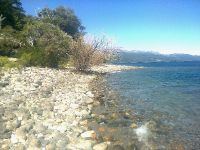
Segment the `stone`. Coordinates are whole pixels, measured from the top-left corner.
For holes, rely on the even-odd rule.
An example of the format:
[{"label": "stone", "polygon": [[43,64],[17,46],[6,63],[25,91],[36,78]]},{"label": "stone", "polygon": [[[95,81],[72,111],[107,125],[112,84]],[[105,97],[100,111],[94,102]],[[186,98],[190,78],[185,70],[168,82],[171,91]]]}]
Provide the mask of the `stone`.
[{"label": "stone", "polygon": [[9,120],[7,121],[12,120],[16,118],[16,115],[14,113],[8,112],[5,114],[4,112],[4,116],[5,120]]},{"label": "stone", "polygon": [[12,134],[11,137],[11,143],[13,143],[13,144],[18,142],[18,140],[15,134]]},{"label": "stone", "polygon": [[83,116],[85,116],[89,114],[89,112],[85,110],[81,110],[83,111],[80,111],[80,115]]},{"label": "stone", "polygon": [[28,118],[29,120],[31,116],[28,110],[22,110],[15,112],[15,113],[18,118],[19,121],[20,119],[20,121],[24,119],[28,120]]},{"label": "stone", "polygon": [[33,127],[34,122],[33,121],[29,121],[21,127],[25,128],[26,131],[30,131]]},{"label": "stone", "polygon": [[61,133],[65,133],[63,132],[67,131],[68,125],[65,123],[60,124],[57,128],[57,130],[61,132]]},{"label": "stone", "polygon": [[88,97],[93,98],[94,96],[91,91],[88,91],[86,94]]},{"label": "stone", "polygon": [[0,149],[3,150],[9,150],[10,148],[11,142],[10,144],[11,141],[7,139],[6,140],[0,141]]},{"label": "stone", "polygon": [[36,124],[33,129],[39,133],[40,133],[44,132],[47,128],[47,127],[40,123],[38,124]]},{"label": "stone", "polygon": [[81,137],[84,138],[90,138],[95,139],[96,138],[96,134],[94,130],[89,130],[91,131],[87,131],[81,134]]},{"label": "stone", "polygon": [[67,144],[67,141],[64,139],[57,141],[56,146],[58,149],[62,149],[66,148]]},{"label": "stone", "polygon": [[13,149],[18,150],[25,150],[25,146],[23,144],[19,143],[15,145]]},{"label": "stone", "polygon": [[94,142],[90,140],[79,140],[78,143],[75,144],[76,149],[83,149],[84,148],[86,150],[92,150],[92,146]]},{"label": "stone", "polygon": [[75,109],[79,108],[79,104],[70,104],[70,108]]},{"label": "stone", "polygon": [[45,150],[55,150],[56,149],[56,145],[54,143],[50,143],[46,145]]},{"label": "stone", "polygon": [[12,121],[12,125],[14,129],[19,128],[21,124],[21,121],[17,119],[16,119]]},{"label": "stone", "polygon": [[91,98],[89,98],[85,100],[85,103],[87,104],[91,104],[95,101]]},{"label": "stone", "polygon": [[39,148],[37,147],[41,147],[41,143],[39,139],[36,139],[38,138],[34,135],[30,135],[27,140],[28,146],[29,148],[34,147]]},{"label": "stone", "polygon": [[79,124],[83,126],[87,126],[88,122],[88,120],[83,120],[82,122],[81,120]]},{"label": "stone", "polygon": [[108,146],[107,142],[102,142],[104,143],[96,144],[93,148],[93,150],[106,150]]},{"label": "stone", "polygon": [[26,132],[25,128],[21,128],[23,127],[16,129],[15,134],[16,137],[19,142],[25,143],[26,139],[27,139]]},{"label": "stone", "polygon": [[129,126],[132,128],[137,128],[137,124],[133,123]]}]

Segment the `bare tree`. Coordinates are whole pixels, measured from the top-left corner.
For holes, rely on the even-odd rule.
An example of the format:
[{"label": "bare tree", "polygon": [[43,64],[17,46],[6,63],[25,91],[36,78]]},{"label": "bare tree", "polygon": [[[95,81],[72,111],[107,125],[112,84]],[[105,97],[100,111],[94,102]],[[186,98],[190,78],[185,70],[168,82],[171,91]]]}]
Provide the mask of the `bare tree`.
[{"label": "bare tree", "polygon": [[95,36],[91,37],[83,38],[85,37],[79,37],[74,43],[74,47],[72,53],[74,62],[74,66],[75,66],[77,70],[81,70],[81,71],[85,70],[90,69],[90,67],[94,65],[98,65],[102,63],[106,62],[106,60],[110,59],[115,49],[112,45],[111,42],[104,37],[94,37]]}]

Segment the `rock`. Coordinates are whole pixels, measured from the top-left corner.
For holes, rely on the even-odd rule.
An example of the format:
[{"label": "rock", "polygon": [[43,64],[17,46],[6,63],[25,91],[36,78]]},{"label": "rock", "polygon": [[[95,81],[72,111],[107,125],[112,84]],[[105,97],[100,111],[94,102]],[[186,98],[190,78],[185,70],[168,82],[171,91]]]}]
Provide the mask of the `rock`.
[{"label": "rock", "polygon": [[86,150],[92,150],[92,146],[94,142],[90,140],[79,140],[78,143],[77,143],[74,145],[76,149],[83,149],[84,148]]},{"label": "rock", "polygon": [[104,141],[113,141],[113,136],[111,135],[106,135],[102,137]]},{"label": "rock", "polygon": [[44,132],[47,128],[47,127],[40,123],[38,124],[36,124],[33,129],[39,133],[40,133]]},{"label": "rock", "polygon": [[27,132],[31,130],[33,127],[34,123],[31,119],[30,121],[28,121],[22,126]]},{"label": "rock", "polygon": [[64,139],[57,141],[56,146],[58,149],[65,149],[67,145],[67,141]]},{"label": "rock", "polygon": [[95,139],[96,138],[96,134],[94,130],[89,130],[91,131],[87,131],[81,134],[81,137],[84,138],[90,138]]},{"label": "rock", "polygon": [[50,143],[46,145],[45,150],[55,150],[56,149],[56,145],[54,143]]},{"label": "rock", "polygon": [[25,150],[25,146],[23,144],[19,143],[15,145],[13,149],[18,150]]},{"label": "rock", "polygon": [[7,121],[6,125],[6,129],[10,131],[14,130],[15,128],[13,126],[11,121]]},{"label": "rock", "polygon": [[19,121],[20,119],[20,121],[24,119],[26,120],[30,119],[31,116],[28,110],[22,110],[15,112],[15,113],[18,118]]},{"label": "rock", "polygon": [[83,120],[82,122],[81,120],[79,124],[83,126],[87,126],[88,122],[88,120]]},{"label": "rock", "polygon": [[88,97],[93,98],[94,96],[91,91],[88,91],[86,94]]},{"label": "rock", "polygon": [[105,132],[105,127],[99,127],[98,130],[100,132]]},{"label": "rock", "polygon": [[24,143],[25,143],[26,139],[27,139],[26,132],[25,128],[21,128],[23,127],[19,128],[15,131],[15,135],[18,141]]},{"label": "rock", "polygon": [[87,104],[91,104],[95,101],[91,98],[89,98],[85,100],[85,103]]},{"label": "rock", "polygon": [[9,150],[10,148],[11,142],[10,144],[11,141],[7,139],[5,140],[1,141],[3,142],[0,141],[0,149],[3,150]]},{"label": "rock", "polygon": [[34,147],[37,148],[41,147],[41,143],[34,135],[30,135],[32,136],[29,136],[28,142],[29,144],[28,145],[29,149],[34,148]]},{"label": "rock", "polygon": [[61,132],[62,133],[63,133],[67,130],[68,126],[68,124],[64,123],[60,124],[57,128],[57,130]]},{"label": "rock", "polygon": [[5,120],[9,120],[8,121],[12,120],[16,118],[16,115],[14,113],[8,112],[3,114],[5,115],[4,116]]},{"label": "rock", "polygon": [[18,142],[18,140],[15,134],[12,134],[11,137],[11,143],[13,143],[13,144]]},{"label": "rock", "polygon": [[133,123],[129,126],[132,128],[137,128],[137,124]]},{"label": "rock", "polygon": [[81,116],[85,116],[89,114],[89,112],[85,110],[82,110],[80,113]]},{"label": "rock", "polygon": [[21,123],[22,122],[17,119],[16,119],[12,121],[12,125],[14,129],[19,128],[21,124]]},{"label": "rock", "polygon": [[79,104],[70,104],[70,108],[75,109],[79,108]]},{"label": "rock", "polygon": [[102,142],[104,143],[96,144],[93,148],[93,150],[106,150],[108,146],[107,142]]}]

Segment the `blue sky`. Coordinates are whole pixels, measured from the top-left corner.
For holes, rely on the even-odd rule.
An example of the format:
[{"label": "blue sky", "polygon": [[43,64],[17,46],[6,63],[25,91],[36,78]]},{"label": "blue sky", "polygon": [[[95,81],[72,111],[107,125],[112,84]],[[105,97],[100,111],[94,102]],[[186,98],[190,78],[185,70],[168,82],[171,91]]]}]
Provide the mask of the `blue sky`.
[{"label": "blue sky", "polygon": [[37,10],[46,7],[54,8],[60,5],[67,6],[73,9],[78,17],[79,17],[82,23],[86,28],[86,32],[93,34],[105,34],[112,38],[118,46],[128,50],[137,50],[156,51],[162,53],[181,53],[196,54],[200,55],[200,0],[30,0],[21,0],[22,4],[27,14],[36,15]]}]

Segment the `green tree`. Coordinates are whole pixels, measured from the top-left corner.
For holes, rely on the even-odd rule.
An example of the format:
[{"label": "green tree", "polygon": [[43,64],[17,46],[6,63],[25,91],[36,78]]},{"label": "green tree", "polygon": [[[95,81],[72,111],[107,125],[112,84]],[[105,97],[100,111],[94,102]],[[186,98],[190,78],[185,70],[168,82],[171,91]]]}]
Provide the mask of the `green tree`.
[{"label": "green tree", "polygon": [[4,16],[4,20],[1,21],[1,24],[2,28],[8,25],[13,27],[13,28],[17,30],[21,30],[22,29],[24,24],[24,20],[23,20],[25,16],[24,11],[22,7],[22,5],[20,1],[21,0],[0,0],[0,14],[3,18]]},{"label": "green tree", "polygon": [[73,10],[69,8],[67,8],[60,6],[53,10],[49,9],[50,8],[45,8],[41,10],[38,14],[38,16],[42,21],[47,22],[53,24],[57,26],[63,31],[67,33],[73,37],[75,37],[80,36],[78,35],[85,33],[83,32],[85,28],[81,25],[81,23],[79,19],[75,14]]},{"label": "green tree", "polygon": [[[36,22],[27,23],[24,28],[22,35],[23,35],[26,47],[28,51],[29,54],[33,56],[31,61],[32,65],[37,65],[52,67],[58,67],[59,63],[62,59],[66,59],[70,55],[73,42],[72,38],[66,33],[61,30],[56,26],[49,23],[45,23],[40,21],[34,21]],[[40,62],[37,60],[42,60]],[[39,63],[34,64],[36,62],[37,62]]]}]

